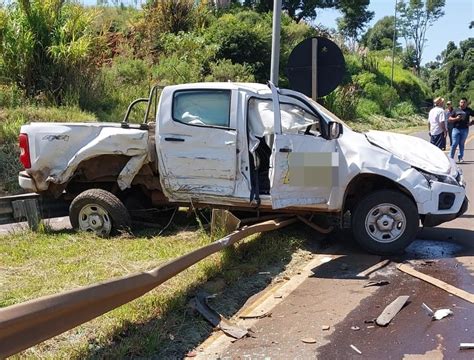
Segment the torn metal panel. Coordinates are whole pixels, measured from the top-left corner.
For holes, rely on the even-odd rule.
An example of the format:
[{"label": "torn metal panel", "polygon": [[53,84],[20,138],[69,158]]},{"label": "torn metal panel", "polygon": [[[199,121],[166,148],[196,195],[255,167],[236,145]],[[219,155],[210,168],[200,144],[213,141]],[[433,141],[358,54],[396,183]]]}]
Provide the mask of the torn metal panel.
[{"label": "torn metal panel", "polygon": [[33,166],[25,171],[34,179],[37,191],[44,191],[48,189],[50,183],[61,184],[68,181],[82,162],[95,157],[109,154],[124,155],[132,158],[137,157],[128,166],[122,176],[121,187],[129,187],[134,176],[148,159],[147,143],[148,139],[147,131],[135,129],[124,129],[116,125],[110,124],[47,124],[36,123],[29,125],[23,126],[21,131],[29,133],[30,149]]}]

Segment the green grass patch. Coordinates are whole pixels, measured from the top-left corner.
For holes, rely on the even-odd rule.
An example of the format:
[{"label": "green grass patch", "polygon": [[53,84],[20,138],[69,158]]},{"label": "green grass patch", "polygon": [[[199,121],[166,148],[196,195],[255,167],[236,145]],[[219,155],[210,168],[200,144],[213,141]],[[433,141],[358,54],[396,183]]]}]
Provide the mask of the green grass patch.
[{"label": "green grass patch", "polygon": [[402,117],[396,119],[387,117],[380,115],[371,115],[367,119],[355,121],[347,121],[348,125],[355,130],[359,131],[378,130],[390,131],[399,132],[405,132],[407,133],[419,131],[420,128],[426,129],[426,118],[420,115],[414,115]]},{"label": "green grass patch", "polygon": [[[238,245],[207,258],[145,295],[87,323],[27,350],[15,358],[116,358],[131,357],[182,358],[186,352],[196,346],[212,332],[212,328],[198,315],[192,313],[186,304],[197,288],[207,285],[207,290],[225,297],[226,301],[219,301],[219,311],[227,316],[231,316],[249,296],[265,287],[270,280],[257,272],[272,269],[272,273],[278,273],[290,262],[292,255],[309,238],[306,233],[293,227],[276,232],[251,236]],[[150,269],[210,242],[209,237],[200,231],[177,231],[169,236],[157,236],[149,232],[141,232],[135,237],[121,237],[110,239],[102,239],[87,233],[76,233],[69,231],[35,233],[26,231],[4,236],[0,240],[0,308],[39,297]]]}]

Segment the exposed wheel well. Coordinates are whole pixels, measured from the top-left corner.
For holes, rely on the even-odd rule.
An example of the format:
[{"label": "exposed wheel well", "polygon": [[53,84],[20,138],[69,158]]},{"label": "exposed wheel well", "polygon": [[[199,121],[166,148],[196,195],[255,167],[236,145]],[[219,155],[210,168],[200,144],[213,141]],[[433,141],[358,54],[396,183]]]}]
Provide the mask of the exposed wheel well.
[{"label": "exposed wheel well", "polygon": [[406,188],[395,182],[383,176],[372,174],[361,174],[352,179],[347,187],[344,198],[344,214],[348,211],[352,211],[354,207],[358,202],[361,199],[370,193],[376,190],[389,189],[400,191],[408,196],[415,204],[415,201],[411,193]]}]

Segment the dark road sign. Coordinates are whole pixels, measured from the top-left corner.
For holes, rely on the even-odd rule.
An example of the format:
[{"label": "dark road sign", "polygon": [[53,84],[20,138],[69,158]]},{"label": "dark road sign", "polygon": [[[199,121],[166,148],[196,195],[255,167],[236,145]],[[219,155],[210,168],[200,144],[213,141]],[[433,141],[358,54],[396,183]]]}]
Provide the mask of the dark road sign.
[{"label": "dark road sign", "polygon": [[[316,61],[317,75],[317,96],[322,97],[328,94],[332,91],[341,83],[346,71],[344,58],[341,49],[333,42],[327,38],[317,37],[317,57]],[[288,61],[287,70],[287,75],[289,79],[291,89],[301,92],[312,98],[312,67],[314,62],[312,56],[313,52],[312,48],[313,38],[308,38],[298,44],[291,53]]]}]

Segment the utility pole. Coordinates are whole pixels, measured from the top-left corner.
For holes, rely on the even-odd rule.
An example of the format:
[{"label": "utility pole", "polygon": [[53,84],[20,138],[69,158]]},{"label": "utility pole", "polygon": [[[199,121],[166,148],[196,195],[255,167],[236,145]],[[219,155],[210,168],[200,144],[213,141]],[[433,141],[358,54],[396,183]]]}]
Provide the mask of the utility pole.
[{"label": "utility pole", "polygon": [[393,41],[392,50],[392,54],[391,81],[391,87],[393,88],[394,68],[394,61],[396,42],[396,37],[397,29],[396,31],[397,21],[397,0],[395,0],[395,4],[394,21]]},{"label": "utility pole", "polygon": [[280,40],[281,18],[282,4],[282,0],[274,0],[273,13],[272,41],[272,46],[271,53],[272,51],[271,60],[271,66],[270,81],[276,86],[278,86],[279,72],[280,45]]}]

